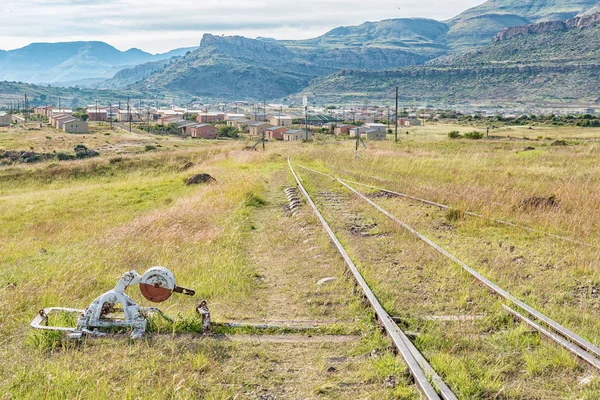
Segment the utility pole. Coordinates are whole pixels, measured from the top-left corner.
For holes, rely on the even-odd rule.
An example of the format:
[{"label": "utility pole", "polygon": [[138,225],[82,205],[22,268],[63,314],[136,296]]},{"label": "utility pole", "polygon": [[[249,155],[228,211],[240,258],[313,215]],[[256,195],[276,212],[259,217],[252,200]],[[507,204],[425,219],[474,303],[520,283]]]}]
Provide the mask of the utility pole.
[{"label": "utility pole", "polygon": [[98,100],[96,100],[96,122],[97,120],[99,124],[100,119],[98,114],[99,114],[98,104]]},{"label": "utility pole", "polygon": [[390,108],[388,104],[387,109],[387,128],[389,131],[390,127]]},{"label": "utility pole", "polygon": [[395,141],[397,144],[398,140],[398,89],[399,91],[398,86],[396,86],[396,90],[395,105],[396,116],[395,121]]},{"label": "utility pole", "polygon": [[107,114],[107,118],[108,118],[110,123],[110,127],[111,131],[113,130],[113,126],[112,109],[112,105],[110,101],[109,104],[109,109]]},{"label": "utility pole", "polygon": [[127,102],[127,117],[129,121],[129,131],[131,134],[132,130],[132,121],[131,114],[130,101],[130,97],[128,97]]},{"label": "utility pole", "polygon": [[281,126],[281,122],[282,110],[283,107],[281,105],[279,112],[279,116],[278,125]]},{"label": "utility pole", "polygon": [[306,127],[305,138],[307,142],[309,140],[308,133],[308,105],[306,105],[305,108],[305,129]]}]

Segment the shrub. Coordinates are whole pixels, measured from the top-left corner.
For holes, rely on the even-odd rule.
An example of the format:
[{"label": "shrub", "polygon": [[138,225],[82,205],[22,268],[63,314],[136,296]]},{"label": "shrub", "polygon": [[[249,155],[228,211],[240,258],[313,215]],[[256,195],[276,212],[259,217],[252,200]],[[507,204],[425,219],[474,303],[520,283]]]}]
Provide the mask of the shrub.
[{"label": "shrub", "polygon": [[448,133],[448,137],[451,139],[457,139],[462,137],[459,131],[452,131]]},{"label": "shrub", "polygon": [[75,152],[75,158],[78,159],[82,159],[96,157],[100,155],[99,153],[93,150],[89,149],[84,145],[83,144],[79,144],[74,148]]},{"label": "shrub", "polygon": [[75,159],[75,156],[71,154],[68,154],[64,152],[60,152],[56,154],[59,161],[66,161]]},{"label": "shrub", "polygon": [[448,209],[446,214],[445,217],[447,221],[451,222],[455,222],[464,218],[464,212],[461,210],[451,208],[449,209]]},{"label": "shrub", "polygon": [[156,150],[157,148],[157,146],[156,145],[148,144],[146,145],[145,146],[145,150],[146,152]]},{"label": "shrub", "polygon": [[237,128],[231,127],[224,125],[226,126],[223,126],[219,127],[219,131],[218,136],[221,137],[225,137],[236,138],[239,136],[239,132]]},{"label": "shrub", "polygon": [[477,131],[474,131],[467,133],[463,136],[466,138],[476,140],[482,139],[484,136],[485,135],[481,132]]}]

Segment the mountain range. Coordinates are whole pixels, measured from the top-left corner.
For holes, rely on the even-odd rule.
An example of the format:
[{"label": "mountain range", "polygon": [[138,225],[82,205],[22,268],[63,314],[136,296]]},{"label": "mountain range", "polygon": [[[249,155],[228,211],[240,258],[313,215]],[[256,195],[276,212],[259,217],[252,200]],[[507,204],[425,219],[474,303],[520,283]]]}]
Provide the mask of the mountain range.
[{"label": "mountain range", "polygon": [[[305,94],[323,92],[335,94],[328,89],[337,89],[336,85],[318,86],[338,81],[340,76],[368,76],[377,77],[400,67],[404,71],[419,71],[423,65],[445,59],[459,60],[457,55],[479,48],[485,49],[499,31],[504,29],[554,21],[558,18],[573,18],[598,6],[597,0],[490,0],[477,7],[470,9],[448,21],[442,22],[429,19],[395,19],[365,23],[357,26],[339,27],[317,38],[294,41],[280,41],[265,38],[251,39],[205,35],[198,49],[162,68],[156,68],[150,76],[140,76],[140,81],[132,87],[138,90],[149,89],[157,93],[174,92],[183,95],[229,99],[237,94],[240,98],[269,99],[284,98],[298,92],[299,86],[310,90],[299,90]],[[368,92],[372,86],[370,82],[367,86],[354,85],[345,94]],[[278,54],[274,62],[271,54]]]},{"label": "mountain range", "polygon": [[34,43],[19,49],[8,51],[0,51],[0,80],[9,81],[19,81],[40,84],[66,84],[83,83],[103,80],[111,77],[120,70],[151,61],[158,61],[180,56],[193,49],[185,48],[174,50],[164,54],[153,55],[137,49],[133,49],[123,52],[103,42],[68,42],[64,43]]},{"label": "mountain range", "polygon": [[439,58],[431,61],[424,66],[378,71],[342,71],[317,79],[298,96],[307,95],[320,102],[372,101],[392,97],[395,86],[400,87],[401,103],[417,104],[426,101],[449,105],[470,103],[475,104],[488,104],[492,103],[513,104],[535,103],[541,105],[576,104],[595,104],[599,103],[600,82],[600,13],[582,15],[565,21],[552,21],[523,26],[506,28],[498,33],[489,45],[464,53]]},{"label": "mountain range", "polygon": [[[85,42],[52,44],[35,44],[10,52],[0,52],[0,79],[40,83],[73,83],[101,89],[133,90],[154,96],[175,95],[181,98],[199,98],[219,100],[244,99],[278,99],[307,94],[322,99],[364,99],[389,96],[390,86],[403,85],[406,99],[429,98],[451,103],[466,99],[501,99],[505,101],[540,101],[555,94],[564,99],[592,100],[590,89],[586,91],[581,82],[593,72],[600,61],[596,56],[600,36],[595,22],[600,5],[597,0],[489,0],[447,21],[418,18],[394,19],[336,28],[317,38],[302,40],[251,39],[238,36],[220,36],[205,34],[197,48],[178,49],[162,55],[153,55],[134,49],[123,53],[101,42]],[[544,79],[565,91],[536,93]],[[564,82],[567,78],[581,86],[570,87]],[[586,70],[575,68],[586,63]]]}]

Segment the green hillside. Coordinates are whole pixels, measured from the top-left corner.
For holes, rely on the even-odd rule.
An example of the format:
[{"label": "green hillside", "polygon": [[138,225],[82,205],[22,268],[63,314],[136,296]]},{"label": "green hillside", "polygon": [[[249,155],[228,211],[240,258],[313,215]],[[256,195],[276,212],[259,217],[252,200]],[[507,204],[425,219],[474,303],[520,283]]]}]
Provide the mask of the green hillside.
[{"label": "green hillside", "polygon": [[16,104],[24,101],[24,96],[28,95],[28,104],[33,107],[38,106],[51,105],[58,106],[59,102],[59,97],[63,107],[82,107],[91,104],[98,100],[100,104],[107,104],[111,102],[116,105],[118,101],[126,102],[128,97],[135,99],[155,99],[142,91],[126,91],[103,90],[101,91],[89,89],[67,88],[37,85],[4,81],[0,83],[0,108],[8,108],[11,104]]},{"label": "green hillside", "polygon": [[[564,22],[544,23],[528,27],[513,28],[514,32],[509,30],[496,41],[476,51],[457,56],[441,58],[432,62],[427,66],[381,71],[343,71],[315,81],[303,93],[324,102],[391,98],[394,86],[400,85],[403,101],[416,102],[426,99],[440,104],[448,104],[492,102],[543,104],[564,103],[588,104],[597,102],[600,90],[600,50],[597,45],[600,41],[600,13],[594,16],[570,21],[571,29]],[[502,39],[508,32],[510,39]]]},{"label": "green hillside", "polygon": [[267,99],[280,98],[303,89],[316,76],[327,74],[336,70],[316,66],[302,59],[285,47],[272,43],[237,36],[223,37],[206,34],[203,38],[200,47],[182,58],[173,61],[162,70],[155,72],[143,81],[133,86],[136,89],[159,93],[167,92],[190,96],[229,100],[233,97],[244,98]]},{"label": "green hillside", "polygon": [[319,37],[312,39],[293,41],[279,41],[279,43],[291,49],[312,48],[316,47],[325,48],[353,48],[366,46],[377,47],[397,47],[415,50],[429,50],[436,52],[444,48],[444,36],[448,29],[447,25],[436,20],[421,18],[401,18],[399,19],[392,19],[375,22],[366,22],[357,26],[345,26],[334,29]]},{"label": "green hillside", "polygon": [[451,49],[466,50],[474,47],[488,44],[493,37],[503,28],[531,24],[540,22],[566,20],[586,11],[597,4],[597,0],[489,0],[483,4],[466,11],[446,22],[450,28],[446,38]]}]

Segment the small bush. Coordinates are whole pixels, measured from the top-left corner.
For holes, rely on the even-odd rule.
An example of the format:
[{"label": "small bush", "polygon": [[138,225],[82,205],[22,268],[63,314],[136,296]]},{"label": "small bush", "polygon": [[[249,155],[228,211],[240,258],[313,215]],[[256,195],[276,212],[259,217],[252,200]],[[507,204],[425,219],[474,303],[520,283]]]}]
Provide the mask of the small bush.
[{"label": "small bush", "polygon": [[459,131],[452,131],[448,133],[448,137],[451,139],[457,139],[462,137]]},{"label": "small bush", "polygon": [[464,218],[464,212],[461,210],[451,208],[449,209],[448,209],[446,214],[445,217],[448,222],[455,222]]},{"label": "small bush", "polygon": [[59,161],[66,161],[75,159],[75,157],[74,155],[63,152],[60,152],[56,154]]},{"label": "small bush", "polygon": [[153,151],[157,149],[157,146],[151,144],[147,144],[146,146],[145,144],[145,150],[146,152]]},{"label": "small bush", "polygon": [[483,139],[484,135],[482,132],[476,131],[471,131],[473,132],[466,133],[464,136],[465,138],[475,140]]},{"label": "small bush", "polygon": [[89,158],[96,157],[100,155],[99,153],[93,150],[89,149],[84,145],[83,144],[79,144],[74,148],[75,152],[75,158],[78,159],[84,159]]}]

